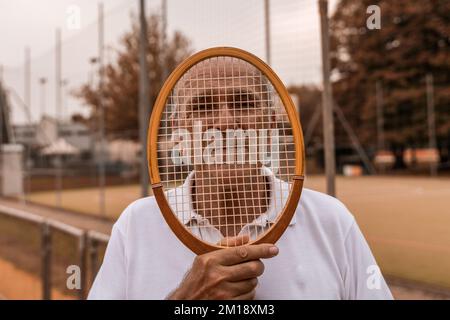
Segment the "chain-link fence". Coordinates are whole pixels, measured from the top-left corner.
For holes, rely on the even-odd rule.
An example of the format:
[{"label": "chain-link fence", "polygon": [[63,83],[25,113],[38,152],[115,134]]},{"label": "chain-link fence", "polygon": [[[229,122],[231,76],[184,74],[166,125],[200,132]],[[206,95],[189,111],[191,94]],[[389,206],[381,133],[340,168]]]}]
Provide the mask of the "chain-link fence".
[{"label": "chain-link fence", "polygon": [[[131,68],[138,68],[137,45],[139,28],[135,27],[139,10],[138,2],[117,1],[98,6],[87,13],[79,6],[69,6],[61,17],[63,22],[48,35],[55,43],[44,53],[36,52],[31,46],[24,49],[24,62],[16,67],[3,67],[3,83],[10,94],[11,116],[15,143],[24,144],[23,159],[23,200],[115,219],[124,208],[124,203],[142,196],[139,187],[141,144],[139,140],[137,91],[138,87],[138,70],[129,70],[124,66],[128,63]],[[247,50],[268,61],[288,86],[303,84],[319,84],[321,76],[319,21],[317,4],[310,5],[307,1],[271,1],[267,7],[264,1],[230,1],[225,3],[217,1],[166,1],[152,0],[146,2],[150,43],[149,54],[151,105],[164,79],[180,59],[195,51],[214,46],[236,46]],[[104,120],[99,115],[100,70],[104,70],[103,87]],[[153,41],[159,41],[168,54],[153,51]],[[123,101],[110,92],[122,86],[117,95],[132,97]],[[112,99],[122,113],[119,118],[110,106]],[[81,20],[91,18],[80,26],[76,26],[77,14]],[[152,58],[166,60],[161,63],[152,64]],[[130,83],[124,83],[114,77],[128,78]],[[159,76],[152,77],[152,72],[160,72]],[[100,129],[103,120],[106,130]],[[309,167],[313,171],[314,159]]]},{"label": "chain-link fence", "polygon": [[1,279],[3,294],[10,299],[85,299],[101,263],[109,236],[93,231],[87,231],[50,219],[46,219],[21,210],[0,206],[0,225],[2,229],[0,238],[1,244]]},{"label": "chain-link fence", "polygon": [[[391,181],[391,176],[432,175],[447,178],[450,167],[450,125],[448,55],[449,49],[447,7],[439,1],[439,7],[431,8],[427,1],[417,0],[410,4],[399,0],[399,5],[382,0],[366,1],[329,0],[331,82],[334,116],[335,163],[339,177],[337,195],[351,205],[364,229],[374,239],[386,228],[385,237],[409,239],[405,242],[397,241],[391,247],[373,239],[375,251],[389,271],[423,280],[431,277],[410,273],[407,264],[399,264],[394,257],[406,253],[410,262],[415,265],[412,247],[420,247],[429,267],[437,260],[428,257],[429,248],[449,244],[450,238],[434,230],[440,226],[430,222],[421,228],[412,227],[403,234],[394,222],[387,226],[380,222],[406,210],[416,212],[410,215],[418,227],[426,219],[421,216],[420,204],[431,202],[427,209],[437,214],[448,204],[440,194],[449,188],[439,179],[432,185],[426,180]],[[66,4],[59,9],[59,24],[48,31],[46,50],[24,44],[19,63],[2,66],[0,80],[9,104],[10,130],[5,130],[2,112],[1,141],[11,132],[8,142],[23,145],[23,152],[1,146],[1,156],[20,154],[13,162],[21,163],[20,173],[7,178],[8,170],[2,170],[2,181],[8,181],[8,192],[2,187],[3,194],[24,202],[59,208],[64,211],[115,220],[129,203],[143,195],[140,185],[142,152],[145,148],[139,134],[139,2],[114,0],[92,6]],[[289,89],[300,113],[306,145],[308,186],[324,191],[325,151],[322,113],[323,77],[319,3],[325,1],[295,0],[274,1],[146,0],[149,48],[147,55],[150,100],[148,112],[164,80],[178,62],[191,53],[213,46],[235,46],[249,51],[269,63]],[[84,294],[66,288],[67,266],[85,264],[88,271],[85,281],[89,282],[97,264],[89,265],[89,259],[101,259],[104,242],[86,236],[86,232],[30,219],[19,219],[14,215],[0,215],[1,241],[0,258],[6,262],[1,269],[35,275],[23,288],[33,298],[42,297],[42,290],[56,290],[55,295],[76,297]],[[424,13],[434,18],[416,32],[409,24]],[[377,12],[368,8],[373,5],[380,7],[380,27],[366,23]],[[363,179],[350,183],[341,176],[373,176],[371,181]],[[41,283],[43,272],[52,276],[50,289]],[[49,248],[42,245],[53,242],[51,263],[45,262]],[[386,199],[391,195],[408,195],[408,200]],[[374,194],[379,195],[378,208],[372,204]],[[404,225],[405,218],[399,217],[398,227]],[[408,207],[409,199],[418,205]],[[444,276],[439,276],[432,281],[439,282]],[[408,247],[406,243],[420,244]]]}]

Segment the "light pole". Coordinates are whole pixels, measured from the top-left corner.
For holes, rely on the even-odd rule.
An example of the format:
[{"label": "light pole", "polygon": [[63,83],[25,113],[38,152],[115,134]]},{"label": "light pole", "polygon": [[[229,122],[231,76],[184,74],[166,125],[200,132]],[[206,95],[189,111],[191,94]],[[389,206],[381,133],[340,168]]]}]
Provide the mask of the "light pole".
[{"label": "light pole", "polygon": [[169,67],[166,62],[167,48],[167,0],[162,0],[161,9],[161,17],[162,23],[161,21],[162,26],[161,49],[161,55],[162,75],[162,81],[165,81],[169,73],[168,67]]},{"label": "light pole", "polygon": [[30,52],[30,48],[26,46],[25,51],[25,70],[24,97],[24,101],[27,108],[31,108],[30,103],[31,105],[31,71]]},{"label": "light pole", "polygon": [[265,47],[266,53],[266,61],[269,66],[271,63],[271,51],[270,30],[270,4],[269,0],[265,0],[264,3],[264,8],[265,28],[265,41],[266,49]]},{"label": "light pole", "polygon": [[96,57],[91,57],[89,60],[89,62],[91,66],[91,70],[89,71],[88,82],[90,87],[94,86],[93,85],[94,80],[95,66],[98,62],[98,58]]},{"label": "light pole", "polygon": [[140,172],[141,192],[141,196],[144,197],[148,196],[148,187],[149,181],[147,165],[146,147],[147,141],[147,133],[146,131],[148,123],[150,102],[149,95],[149,83],[146,58],[147,54],[147,26],[145,14],[145,0],[140,0],[140,35],[139,58],[139,129],[139,133],[141,148],[141,168]]},{"label": "light pole", "polygon": [[45,115],[46,107],[46,90],[47,78],[43,77],[42,76],[39,80],[40,85],[41,89],[41,98],[41,115],[42,119]]},{"label": "light pole", "polygon": [[[434,84],[433,75],[430,73],[426,75],[427,113],[428,135],[430,152],[435,152],[437,147],[436,136],[435,112],[434,91]],[[433,161],[430,161],[430,175],[434,178],[437,174],[437,167],[438,163],[434,163]]]},{"label": "light pole", "polygon": [[324,142],[325,166],[327,185],[327,193],[332,196],[335,196],[335,176],[336,172],[335,161],[334,124],[333,111],[332,89],[330,79],[330,68],[329,45],[328,5],[328,0],[319,0],[319,6],[321,29],[322,55],[322,69],[323,83],[322,106]]},{"label": "light pole", "polygon": [[61,113],[61,119],[62,121],[67,118],[66,117],[68,100],[68,91],[67,93],[68,87],[68,83],[69,83],[67,79],[63,79],[61,82],[61,86],[63,94],[62,94]]},{"label": "light pole", "polygon": [[104,8],[103,3],[98,3],[98,15],[99,13],[98,21],[98,47],[99,81],[99,136],[100,146],[99,173],[99,187],[100,209],[100,214],[105,217],[106,214],[105,184],[105,161],[106,163],[105,154],[106,150],[105,131],[105,125],[104,102],[103,94],[104,76]]}]

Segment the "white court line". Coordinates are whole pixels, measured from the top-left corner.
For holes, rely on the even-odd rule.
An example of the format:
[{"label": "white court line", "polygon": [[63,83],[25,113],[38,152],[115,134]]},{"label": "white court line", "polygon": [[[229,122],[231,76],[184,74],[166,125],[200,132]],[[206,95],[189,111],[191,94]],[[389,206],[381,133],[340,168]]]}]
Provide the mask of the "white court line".
[{"label": "white court line", "polygon": [[412,189],[408,190],[404,190],[398,191],[393,189],[379,192],[360,192],[344,193],[338,196],[351,197],[357,197],[359,196],[367,198],[378,198],[381,196],[394,196],[392,197],[402,196],[419,195],[423,196],[428,195],[432,196],[441,195],[446,195],[450,194],[450,189],[429,190],[429,189],[419,187]]}]

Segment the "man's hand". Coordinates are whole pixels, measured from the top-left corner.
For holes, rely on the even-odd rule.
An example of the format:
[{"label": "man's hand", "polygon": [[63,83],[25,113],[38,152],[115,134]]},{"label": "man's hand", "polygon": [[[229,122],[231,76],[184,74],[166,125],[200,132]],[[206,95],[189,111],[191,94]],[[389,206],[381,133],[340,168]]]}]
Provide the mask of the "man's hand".
[{"label": "man's hand", "polygon": [[[218,250],[205,254],[196,257],[191,268],[177,289],[168,296],[168,299],[229,299],[250,300],[254,298],[255,294],[255,289],[258,282],[257,277],[263,274],[264,270],[264,265],[260,259],[272,258],[278,254],[278,248],[270,244],[261,244],[257,245],[238,246]],[[227,239],[219,244],[226,243],[229,245],[238,244],[249,242],[247,238],[238,237],[233,239]]]}]

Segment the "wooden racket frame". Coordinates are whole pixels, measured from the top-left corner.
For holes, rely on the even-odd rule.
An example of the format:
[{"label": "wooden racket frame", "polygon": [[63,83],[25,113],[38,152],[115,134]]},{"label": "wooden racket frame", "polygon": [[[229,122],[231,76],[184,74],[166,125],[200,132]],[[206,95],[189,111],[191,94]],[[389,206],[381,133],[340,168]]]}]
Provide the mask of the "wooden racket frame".
[{"label": "wooden racket frame", "polygon": [[148,166],[152,190],[164,218],[171,229],[179,239],[190,249],[197,254],[202,254],[225,247],[214,245],[201,240],[189,232],[185,226],[181,223],[171,208],[166,198],[159,174],[157,145],[158,141],[158,133],[162,114],[166,105],[167,100],[172,90],[180,78],[193,66],[203,60],[219,56],[228,56],[244,60],[256,67],[269,79],[279,95],[284,105],[292,127],[295,149],[295,169],[290,194],[284,207],[277,220],[264,235],[248,244],[269,243],[275,243],[281,236],[289,224],[297,207],[302,192],[304,177],[304,144],[300,121],[289,93],[275,72],[264,62],[256,56],[238,48],[226,47],[215,47],[198,52],[185,60],[170,74],[157,97],[149,123],[147,144]]}]

